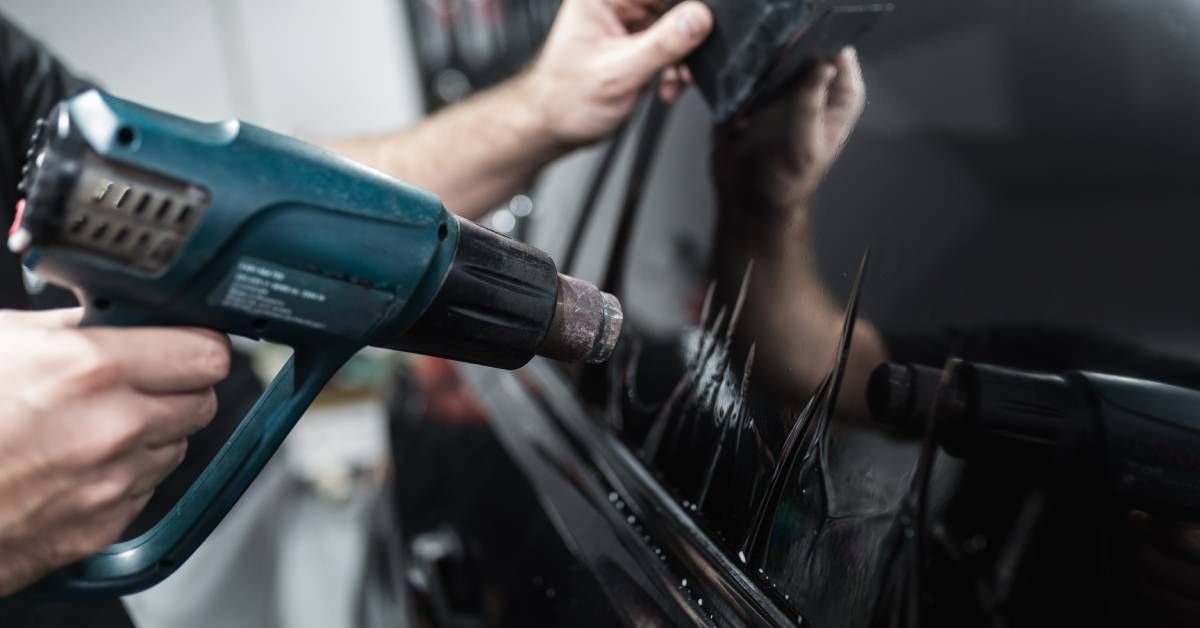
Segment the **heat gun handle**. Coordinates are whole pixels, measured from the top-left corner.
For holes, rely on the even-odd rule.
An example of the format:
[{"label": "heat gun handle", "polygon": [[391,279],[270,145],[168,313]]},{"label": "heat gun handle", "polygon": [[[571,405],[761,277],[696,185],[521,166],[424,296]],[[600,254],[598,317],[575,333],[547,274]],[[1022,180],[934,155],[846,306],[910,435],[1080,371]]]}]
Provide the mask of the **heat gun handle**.
[{"label": "heat gun handle", "polygon": [[280,371],[222,448],[175,506],[149,530],[136,538],[110,546],[96,555],[52,573],[28,591],[32,597],[53,599],[120,596],[138,592],[158,584],[186,561],[229,511],[275,452],[291,429],[329,380],[354,353],[354,349],[348,347],[337,351],[297,348],[292,358]]}]

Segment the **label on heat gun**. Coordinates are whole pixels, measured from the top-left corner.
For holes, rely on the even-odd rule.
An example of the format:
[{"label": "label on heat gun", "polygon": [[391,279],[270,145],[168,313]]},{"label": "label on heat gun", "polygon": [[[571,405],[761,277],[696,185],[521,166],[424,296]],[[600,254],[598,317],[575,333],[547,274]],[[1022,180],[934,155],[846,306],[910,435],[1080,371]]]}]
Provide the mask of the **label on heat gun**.
[{"label": "label on heat gun", "polygon": [[[391,295],[382,291],[297,270],[254,258],[242,257],[209,297],[209,303],[259,317],[328,332],[352,338],[360,338],[367,334],[392,303]],[[346,315],[351,307],[355,315]]]}]

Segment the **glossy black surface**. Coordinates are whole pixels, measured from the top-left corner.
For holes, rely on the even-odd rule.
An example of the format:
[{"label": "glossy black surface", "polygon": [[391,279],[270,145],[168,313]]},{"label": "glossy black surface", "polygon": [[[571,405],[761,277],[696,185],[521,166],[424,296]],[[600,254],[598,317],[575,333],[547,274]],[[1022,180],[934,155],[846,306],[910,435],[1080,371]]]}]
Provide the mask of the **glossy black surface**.
[{"label": "glossy black surface", "polygon": [[[541,363],[512,375],[470,369],[468,377],[489,415],[497,441],[525,481],[475,477],[463,481],[486,491],[529,491],[541,508],[531,513],[503,512],[554,533],[567,549],[548,562],[578,565],[589,575],[586,590],[608,601],[615,620],[627,625],[1004,626],[1112,625],[1187,626],[1200,624],[1200,548],[1186,514],[1147,506],[1128,493],[1125,469],[1163,476],[1200,468],[1178,443],[1150,444],[1171,458],[1111,447],[1141,436],[1140,421],[1167,421],[1177,430],[1200,424],[1200,410],[1178,397],[1115,417],[1100,410],[1105,400],[1072,373],[1080,370],[1200,390],[1200,301],[1192,287],[1199,231],[1200,95],[1200,6],[1188,0],[1057,0],[1051,1],[930,0],[899,5],[859,45],[869,97],[865,115],[807,211],[793,267],[781,269],[773,251],[741,236],[766,201],[733,172],[715,172],[719,195],[697,190],[707,167],[704,115],[686,106],[665,116],[657,169],[637,173],[678,191],[673,197],[650,184],[621,245],[592,247],[626,257],[593,262],[592,267],[617,270],[631,329],[619,355],[605,370],[566,371]],[[946,450],[937,429],[889,430],[867,416],[866,381],[884,360],[939,372],[963,362],[1036,372],[1069,383],[1081,410],[1054,414],[1038,405],[999,408],[1057,421],[1036,450],[1011,443]],[[458,522],[468,538],[487,528],[486,520]],[[602,242],[615,224],[584,233]]]}]

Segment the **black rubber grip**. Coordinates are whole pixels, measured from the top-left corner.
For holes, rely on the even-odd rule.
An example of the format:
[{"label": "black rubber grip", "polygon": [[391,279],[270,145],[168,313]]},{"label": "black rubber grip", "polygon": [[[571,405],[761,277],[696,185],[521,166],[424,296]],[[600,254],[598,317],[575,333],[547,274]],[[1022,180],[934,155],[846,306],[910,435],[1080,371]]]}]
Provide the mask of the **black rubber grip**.
[{"label": "black rubber grip", "polygon": [[383,345],[389,348],[506,369],[520,368],[530,361],[545,338],[555,314],[558,286],[558,272],[552,259],[543,252],[464,220],[460,220],[461,234],[452,266],[438,296],[414,326],[394,341]]}]

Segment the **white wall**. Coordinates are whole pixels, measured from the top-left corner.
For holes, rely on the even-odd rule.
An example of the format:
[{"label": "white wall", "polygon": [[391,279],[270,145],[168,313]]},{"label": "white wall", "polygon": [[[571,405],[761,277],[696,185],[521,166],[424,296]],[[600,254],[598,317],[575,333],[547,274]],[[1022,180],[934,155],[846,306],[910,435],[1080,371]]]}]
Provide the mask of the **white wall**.
[{"label": "white wall", "polygon": [[237,80],[255,88],[257,114],[284,132],[309,137],[339,137],[387,129],[416,120],[421,112],[420,92],[410,44],[398,35],[398,28],[406,19],[399,0],[253,0],[249,1],[225,0],[218,3],[235,7],[245,46],[246,65],[237,71]]},{"label": "white wall", "polygon": [[153,0],[114,0],[98,2],[71,0],[6,0],[0,10],[50,46],[70,66],[116,94],[194,118],[209,120],[237,117],[290,134],[313,138],[329,138],[390,129],[410,123],[419,117],[420,106],[415,67],[407,37],[406,17],[398,0],[211,0],[184,2]]},{"label": "white wall", "polygon": [[76,71],[102,83],[113,92],[187,115],[209,118],[230,116],[233,112],[233,98],[225,74],[218,23],[210,3],[188,2],[161,2],[154,0],[125,0],[121,2],[72,2],[68,0],[6,0],[1,11],[45,43]]}]

